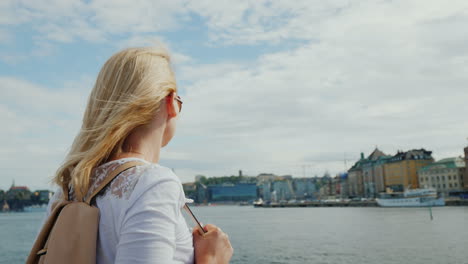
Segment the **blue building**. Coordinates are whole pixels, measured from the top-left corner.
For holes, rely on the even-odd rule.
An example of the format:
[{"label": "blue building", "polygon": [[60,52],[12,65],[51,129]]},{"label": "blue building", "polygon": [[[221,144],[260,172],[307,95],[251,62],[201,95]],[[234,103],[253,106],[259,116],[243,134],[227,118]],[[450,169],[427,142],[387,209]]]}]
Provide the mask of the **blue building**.
[{"label": "blue building", "polygon": [[313,178],[298,178],[293,180],[293,186],[295,191],[295,195],[296,199],[310,199],[314,197],[314,193],[318,191],[317,190],[315,182]]},{"label": "blue building", "polygon": [[263,199],[264,200],[268,201],[272,200],[271,194],[272,192],[272,184],[270,181],[266,181],[258,185],[259,197]]},{"label": "blue building", "polygon": [[228,184],[212,185],[208,186],[208,194],[209,200],[214,202],[218,201],[249,201],[257,199],[257,187],[255,183],[239,183],[237,184]]},{"label": "blue building", "polygon": [[278,180],[273,182],[273,187],[272,200],[275,201],[280,201],[289,200],[294,198],[294,193],[291,182],[290,180]]},{"label": "blue building", "polygon": [[349,187],[348,182],[348,173],[346,172],[339,174],[340,182],[340,197],[343,198],[347,198],[349,195],[349,190],[348,192]]}]

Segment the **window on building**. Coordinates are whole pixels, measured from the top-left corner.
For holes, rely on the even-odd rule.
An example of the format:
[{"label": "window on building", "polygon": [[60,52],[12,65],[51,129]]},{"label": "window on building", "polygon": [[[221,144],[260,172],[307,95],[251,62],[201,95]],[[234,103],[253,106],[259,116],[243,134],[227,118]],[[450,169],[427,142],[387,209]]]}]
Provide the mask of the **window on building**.
[{"label": "window on building", "polygon": [[458,184],[456,183],[454,183],[454,187],[458,187]]},{"label": "window on building", "polygon": [[446,188],[446,184],[443,184],[443,188],[445,189]]},{"label": "window on building", "polygon": [[445,176],[442,176],[442,180],[445,181]]},{"label": "window on building", "polygon": [[449,187],[450,188],[452,188],[452,184],[450,182]]},{"label": "window on building", "polygon": [[440,189],[440,184],[437,184],[437,188]]},{"label": "window on building", "polygon": [[437,181],[441,180],[440,179],[439,176],[436,177]]},{"label": "window on building", "polygon": [[448,176],[448,180],[451,180],[451,176]]}]

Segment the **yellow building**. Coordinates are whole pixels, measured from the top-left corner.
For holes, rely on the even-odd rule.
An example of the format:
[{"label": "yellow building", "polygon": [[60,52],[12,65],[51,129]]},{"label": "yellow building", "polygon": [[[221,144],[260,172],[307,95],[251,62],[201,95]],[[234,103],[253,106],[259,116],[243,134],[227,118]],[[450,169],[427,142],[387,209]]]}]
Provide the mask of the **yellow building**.
[{"label": "yellow building", "polygon": [[416,149],[405,152],[399,152],[394,156],[390,158],[388,162],[384,164],[385,186],[392,189],[394,191],[402,191],[406,188],[419,188],[418,175],[418,170],[423,167],[434,162],[434,160],[431,155],[433,151],[427,151],[423,149]]}]

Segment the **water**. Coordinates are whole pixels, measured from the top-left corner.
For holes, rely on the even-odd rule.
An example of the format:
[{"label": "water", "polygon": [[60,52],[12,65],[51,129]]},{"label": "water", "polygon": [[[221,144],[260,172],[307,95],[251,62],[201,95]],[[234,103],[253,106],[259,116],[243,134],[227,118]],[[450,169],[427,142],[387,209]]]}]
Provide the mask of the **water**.
[{"label": "water", "polygon": [[19,263],[24,263],[42,222],[45,212],[33,212],[29,213],[0,213],[0,263],[10,264]]},{"label": "water", "polygon": [[[389,264],[403,263],[426,264],[430,263],[459,264],[468,264],[468,207],[453,207],[433,208],[433,222],[427,208],[260,208],[229,206],[214,206],[210,207],[191,207],[202,222],[218,224],[229,235],[235,252],[231,263],[354,263],[370,263]],[[20,213],[0,214],[0,263],[23,263],[41,222],[43,213],[32,212],[30,213]]]}]

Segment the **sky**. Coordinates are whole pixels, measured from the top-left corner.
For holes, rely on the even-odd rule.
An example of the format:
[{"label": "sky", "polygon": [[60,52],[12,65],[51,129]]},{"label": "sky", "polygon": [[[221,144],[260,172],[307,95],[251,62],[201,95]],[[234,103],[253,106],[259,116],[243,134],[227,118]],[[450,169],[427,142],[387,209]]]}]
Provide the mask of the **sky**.
[{"label": "sky", "polygon": [[317,1],[209,0],[137,0],[133,1],[115,0],[1,0],[0,9],[0,189],[8,189],[12,183],[28,186],[32,189],[51,188],[50,180],[61,163],[79,129],[86,102],[100,68],[112,54],[126,47],[162,45],[170,49],[180,94],[184,101],[176,136],[162,152],[160,164],[172,168],[184,183],[193,181],[196,174],[211,176],[237,175],[240,169],[244,175],[256,176],[260,173],[288,174],[298,177],[338,173],[347,169],[359,158],[361,151],[367,156],[377,147],[388,155],[418,147],[431,150],[435,159],[462,155],[468,136],[468,1],[396,0]]}]

